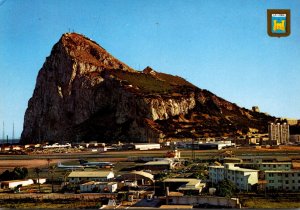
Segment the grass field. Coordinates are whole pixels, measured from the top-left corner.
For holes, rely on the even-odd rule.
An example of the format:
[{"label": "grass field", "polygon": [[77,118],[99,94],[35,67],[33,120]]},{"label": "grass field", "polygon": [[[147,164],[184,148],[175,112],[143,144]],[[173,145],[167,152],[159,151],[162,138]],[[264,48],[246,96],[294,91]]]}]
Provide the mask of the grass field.
[{"label": "grass field", "polygon": [[300,208],[300,202],[298,201],[289,200],[267,199],[256,198],[254,199],[248,199],[242,202],[243,207],[250,208],[259,208],[276,209],[281,209],[296,208]]}]

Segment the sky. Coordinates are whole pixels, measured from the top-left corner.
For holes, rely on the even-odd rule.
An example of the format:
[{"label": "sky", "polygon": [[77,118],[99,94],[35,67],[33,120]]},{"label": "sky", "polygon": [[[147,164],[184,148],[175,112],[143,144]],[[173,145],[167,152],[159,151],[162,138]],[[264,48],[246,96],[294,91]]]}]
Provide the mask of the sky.
[{"label": "sky", "polygon": [[[12,138],[14,124],[14,137],[19,138],[23,128],[24,114],[29,100],[33,93],[38,73],[54,45],[59,39],[63,33],[74,31],[85,35],[98,43],[114,56],[137,70],[143,70],[146,66],[150,66],[157,71],[180,76],[191,82],[200,88],[209,90],[219,96],[242,107],[250,109],[254,105],[259,106],[261,111],[277,117],[300,118],[300,1],[290,0],[148,0],[0,0],[0,140],[3,134],[3,121],[5,137]],[[267,33],[267,9],[291,9],[291,35],[283,38],[270,37]]]}]

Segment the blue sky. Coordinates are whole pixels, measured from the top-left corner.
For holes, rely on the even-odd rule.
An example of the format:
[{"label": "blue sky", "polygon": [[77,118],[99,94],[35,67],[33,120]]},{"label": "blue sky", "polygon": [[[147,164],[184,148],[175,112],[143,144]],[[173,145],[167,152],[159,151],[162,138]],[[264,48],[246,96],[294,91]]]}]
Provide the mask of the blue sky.
[{"label": "blue sky", "polygon": [[[0,140],[2,136],[2,122],[5,121],[5,135],[12,136],[12,124],[15,123],[15,137],[19,137],[22,131],[24,114],[29,100],[32,95],[37,75],[52,47],[59,39],[62,34],[69,31],[81,33],[94,40],[102,46],[117,58],[138,70],[150,66],[158,71],[181,76],[201,88],[207,89],[220,96],[243,107],[250,108],[254,105],[258,105],[262,111],[280,117],[300,118],[300,1],[288,0],[174,0],[99,0],[95,1],[87,0],[0,0]],[[291,9],[291,36],[284,38],[274,38],[267,35],[266,17],[267,9]]]}]

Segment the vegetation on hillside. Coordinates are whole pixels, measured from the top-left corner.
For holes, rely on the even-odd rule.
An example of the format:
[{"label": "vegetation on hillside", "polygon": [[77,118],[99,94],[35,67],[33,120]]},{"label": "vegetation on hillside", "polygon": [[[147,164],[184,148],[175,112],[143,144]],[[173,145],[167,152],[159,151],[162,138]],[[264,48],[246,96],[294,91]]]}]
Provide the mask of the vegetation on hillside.
[{"label": "vegetation on hillside", "polygon": [[[113,75],[124,82],[125,83],[134,87],[136,87],[142,92],[147,94],[151,94],[158,93],[163,94],[182,93],[189,92],[194,86],[183,79],[179,77],[166,74],[159,73],[159,77],[158,75],[157,78],[152,75],[143,73],[139,73],[127,72],[119,70],[115,70],[110,72]],[[160,79],[160,75],[163,75],[164,80]]]}]

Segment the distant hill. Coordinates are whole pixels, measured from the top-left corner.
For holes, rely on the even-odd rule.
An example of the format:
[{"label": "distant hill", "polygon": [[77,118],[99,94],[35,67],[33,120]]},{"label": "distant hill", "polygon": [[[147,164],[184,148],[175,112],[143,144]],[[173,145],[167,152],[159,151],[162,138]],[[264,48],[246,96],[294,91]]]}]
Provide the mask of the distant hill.
[{"label": "distant hill", "polygon": [[65,33],[54,46],[51,53],[38,73],[35,89],[25,114],[24,127],[21,138],[21,143],[26,143],[47,141],[68,142],[96,140],[106,142],[127,141],[144,142],[215,136],[227,136],[236,135],[248,132],[249,128],[255,129],[259,132],[267,132],[267,122],[273,122],[275,118],[261,113],[242,108],[215,95],[207,90],[201,89],[180,77],[158,72],[149,67],[140,72],[135,70],[115,58],[95,42],[78,33]]}]

